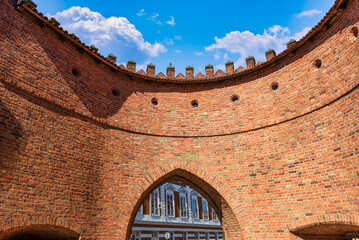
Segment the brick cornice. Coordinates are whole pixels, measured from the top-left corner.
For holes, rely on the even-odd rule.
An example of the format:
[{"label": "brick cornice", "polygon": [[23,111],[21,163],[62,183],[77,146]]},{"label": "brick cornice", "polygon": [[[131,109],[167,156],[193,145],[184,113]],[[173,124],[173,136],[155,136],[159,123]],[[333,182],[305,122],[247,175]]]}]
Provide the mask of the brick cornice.
[{"label": "brick cornice", "polygon": [[79,236],[82,232],[81,226],[73,221],[68,221],[62,218],[46,215],[28,215],[26,216],[15,218],[13,218],[0,222],[0,239],[2,238],[5,233],[6,235],[7,231],[10,231],[20,229],[24,227],[30,226],[33,225],[49,225],[64,228],[70,230],[79,234]]},{"label": "brick cornice", "polygon": [[306,228],[318,225],[329,224],[346,224],[350,225],[359,226],[359,215],[336,215],[333,214],[329,215],[325,215],[313,216],[302,219],[294,222],[287,225],[288,230],[293,233],[297,233],[296,232]]},{"label": "brick cornice", "polygon": [[116,63],[109,60],[83,43],[77,38],[70,34],[62,28],[53,23],[45,16],[34,8],[29,3],[21,1],[17,8],[21,11],[25,10],[62,36],[73,43],[83,51],[85,51],[106,65],[117,71],[125,74],[135,79],[139,79],[147,81],[162,82],[182,84],[203,83],[219,82],[227,80],[233,80],[240,79],[245,76],[246,77],[258,74],[260,72],[265,68],[273,68],[273,64],[278,65],[287,56],[291,57],[301,48],[308,44],[314,44],[313,39],[318,37],[321,34],[325,34],[326,30],[331,27],[338,17],[346,11],[346,5],[352,0],[336,0],[333,6],[319,23],[314,27],[299,41],[289,46],[286,50],[274,57],[270,60],[246,70],[228,75],[199,78],[194,78],[190,79],[186,78],[170,78],[166,77],[162,78],[143,75],[123,69],[116,65]]}]

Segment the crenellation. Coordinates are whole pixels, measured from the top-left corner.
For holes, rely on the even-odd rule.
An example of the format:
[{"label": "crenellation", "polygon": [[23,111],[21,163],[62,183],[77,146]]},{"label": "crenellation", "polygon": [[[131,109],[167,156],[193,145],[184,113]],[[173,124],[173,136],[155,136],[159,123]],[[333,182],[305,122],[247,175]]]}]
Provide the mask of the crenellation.
[{"label": "crenellation", "polygon": [[213,65],[209,64],[205,66],[205,71],[207,79],[208,78],[213,78],[214,74],[214,70]]},{"label": "crenellation", "polygon": [[57,21],[56,18],[52,17],[48,20],[55,25],[57,27],[61,26],[60,25],[60,22]]},{"label": "crenellation", "polygon": [[[37,4],[32,0],[24,0],[25,2],[29,4],[32,8],[36,9],[37,8]],[[22,0],[19,1],[21,2]]]},{"label": "crenellation", "polygon": [[289,48],[298,42],[294,39],[290,39],[286,44],[288,49]]},{"label": "crenellation", "polygon": [[79,37],[74,33],[72,33],[68,35],[70,36],[77,41],[80,41]]},{"label": "crenellation", "polygon": [[256,62],[254,57],[252,56],[250,56],[246,58],[246,61],[247,69],[251,69],[255,67],[256,66]]},{"label": "crenellation", "polygon": [[147,65],[147,75],[151,77],[155,77],[155,65],[151,63]]},{"label": "crenellation", "polygon": [[131,72],[136,72],[136,62],[132,60],[129,60],[127,63],[127,70]]},{"label": "crenellation", "polygon": [[98,52],[99,49],[93,45],[92,45],[89,47],[92,51],[97,52]]},{"label": "crenellation", "polygon": [[226,71],[227,75],[234,74],[234,65],[233,61],[228,60],[225,64]]},{"label": "crenellation", "polygon": [[175,67],[171,65],[173,64],[171,62],[170,64],[167,68],[167,78],[175,78]]},{"label": "crenellation", "polygon": [[195,78],[194,77],[194,68],[192,66],[188,66],[187,68],[186,66],[186,78],[191,79]]},{"label": "crenellation", "polygon": [[266,61],[270,61],[272,59],[276,56],[276,52],[272,49],[270,49],[265,52],[266,57]]},{"label": "crenellation", "polygon": [[112,64],[116,64],[117,57],[113,54],[112,53],[108,55],[107,58]]},{"label": "crenellation", "polygon": [[[81,43],[79,38],[73,33],[69,34],[60,27],[60,23],[54,18],[47,19],[47,18],[39,13],[44,20],[51,23],[62,31],[65,35],[67,34],[75,40],[77,41],[83,46],[87,48],[92,52],[96,53],[97,57],[104,58],[98,52],[98,48],[92,45],[90,46],[86,46],[82,43]],[[234,72],[234,66],[232,61],[226,61],[226,75],[230,76],[231,74],[242,72],[243,68],[238,68]],[[246,58],[247,65],[247,69],[251,69],[257,66],[262,65],[267,67],[269,65],[263,64],[260,62],[256,64],[254,57],[253,59],[249,59],[248,63]],[[38,7],[32,0],[24,0],[17,3],[20,7],[24,3],[30,6],[34,9],[35,13],[37,13],[35,6]],[[276,53],[273,49],[269,49],[266,53],[266,58],[267,62],[276,57]],[[131,72],[136,73],[136,64],[131,63],[131,65],[127,64],[127,70]],[[209,79],[214,77],[214,71],[212,71],[210,67],[206,71],[206,78]],[[168,73],[166,78],[171,79],[175,79],[175,73],[172,74],[172,69]],[[288,49],[298,41],[291,39],[287,44]],[[186,71],[186,79],[194,79],[193,74],[187,74],[187,68]],[[306,41],[312,42],[314,36],[310,36]],[[147,73],[147,76],[155,77],[155,73]],[[114,67],[117,67],[115,61],[110,61]],[[83,50],[79,45],[78,50],[83,52]],[[292,52],[287,52],[288,55],[292,56]],[[59,33],[58,33],[63,40],[64,40],[63,36]],[[328,27],[328,24],[323,24]]]}]

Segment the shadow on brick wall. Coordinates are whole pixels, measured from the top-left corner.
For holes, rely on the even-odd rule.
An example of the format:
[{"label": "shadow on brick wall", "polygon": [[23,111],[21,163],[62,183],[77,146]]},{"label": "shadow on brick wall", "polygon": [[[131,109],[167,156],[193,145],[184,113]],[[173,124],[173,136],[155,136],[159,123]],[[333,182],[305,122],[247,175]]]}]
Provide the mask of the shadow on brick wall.
[{"label": "shadow on brick wall", "polygon": [[7,164],[6,161],[14,158],[22,145],[24,144],[23,138],[24,132],[22,127],[20,123],[14,116],[5,104],[0,100],[0,167],[6,167]]},{"label": "shadow on brick wall", "polygon": [[7,184],[12,177],[12,172],[15,165],[17,165],[17,161],[19,157],[19,151],[24,147],[25,143],[23,136],[24,136],[24,132],[22,127],[20,123],[11,112],[7,106],[0,100],[0,190],[6,192],[11,185]]}]

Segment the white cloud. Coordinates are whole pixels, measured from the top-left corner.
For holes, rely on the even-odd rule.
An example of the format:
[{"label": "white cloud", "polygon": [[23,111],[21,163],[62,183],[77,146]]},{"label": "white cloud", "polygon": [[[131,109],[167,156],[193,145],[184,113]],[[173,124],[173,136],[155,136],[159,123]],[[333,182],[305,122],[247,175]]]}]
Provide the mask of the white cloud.
[{"label": "white cloud", "polygon": [[144,9],[142,9],[136,14],[141,17],[142,16],[146,15],[147,14]]},{"label": "white cloud", "polygon": [[[142,69],[143,70],[146,72],[147,70],[147,64],[151,63],[149,62],[147,62],[143,64],[136,64],[136,71],[138,71]],[[125,66],[126,66],[127,62],[126,64],[122,64]]]},{"label": "white cloud", "polygon": [[216,65],[214,68],[216,73],[217,70],[221,70],[225,72],[226,71],[225,66],[224,64],[218,64],[220,65]]},{"label": "white cloud", "polygon": [[[236,65],[245,65],[245,58],[251,55],[256,57],[257,62],[260,60],[265,61],[265,51],[270,48],[274,49],[278,53],[286,49],[286,44],[289,40],[293,38],[297,40],[301,39],[311,28],[308,27],[299,32],[292,35],[287,27],[283,27],[278,25],[276,25],[265,30],[263,34],[255,34],[251,32],[247,31],[242,32],[238,31],[234,31],[226,34],[225,37],[221,38],[215,37],[215,43],[209,46],[205,47],[205,51],[213,51],[218,55],[222,51],[234,54],[238,54],[241,56],[236,63]],[[229,56],[227,54],[224,58]]]},{"label": "white cloud", "polygon": [[312,28],[311,27],[307,27],[305,28],[300,32],[295,33],[291,38],[298,40],[299,40],[305,36]]},{"label": "white cloud", "polygon": [[307,16],[311,16],[315,15],[322,14],[322,11],[315,9],[310,10],[304,11],[300,13],[295,15],[298,18]]},{"label": "white cloud", "polygon": [[182,40],[182,36],[178,35],[176,35],[173,37],[177,40]]},{"label": "white cloud", "polygon": [[217,60],[221,59],[220,58],[220,55],[218,54],[214,54],[214,58]]},{"label": "white cloud", "polygon": [[176,24],[173,16],[171,16],[171,20],[166,22],[168,24],[172,26],[174,26]]},{"label": "white cloud", "polygon": [[224,60],[228,60],[228,54],[226,52],[223,57]]},{"label": "white cloud", "polygon": [[158,20],[159,14],[155,12],[154,11],[153,15],[152,15],[148,18],[147,19],[152,21],[159,25],[163,25],[162,22]]},{"label": "white cloud", "polygon": [[168,50],[161,44],[156,42],[152,44],[144,40],[143,35],[138,31],[134,25],[129,22],[125,17],[111,17],[107,18],[101,15],[100,13],[91,11],[88,7],[70,7],[72,8],[57,13],[53,16],[60,22],[62,27],[68,31],[76,33],[80,37],[82,41],[88,44],[92,44],[99,47],[100,51],[107,54],[111,52],[118,56],[126,59],[119,59],[119,61],[127,61],[128,59],[137,58],[133,60],[142,61],[140,60],[147,61],[152,57],[156,57]]},{"label": "white cloud", "polygon": [[269,32],[273,33],[274,34],[283,33],[281,34],[286,34],[286,33],[290,34],[290,31],[288,27],[283,27],[279,25],[275,25],[273,26],[269,28],[268,27]]},{"label": "white cloud", "polygon": [[201,56],[205,54],[203,52],[199,52],[195,51],[194,55],[195,53],[195,56]]},{"label": "white cloud", "polygon": [[182,51],[180,50],[175,50],[176,53],[182,53]]},{"label": "white cloud", "polygon": [[174,43],[172,39],[168,39],[167,37],[161,42],[167,45],[167,46],[171,46],[175,44]]}]

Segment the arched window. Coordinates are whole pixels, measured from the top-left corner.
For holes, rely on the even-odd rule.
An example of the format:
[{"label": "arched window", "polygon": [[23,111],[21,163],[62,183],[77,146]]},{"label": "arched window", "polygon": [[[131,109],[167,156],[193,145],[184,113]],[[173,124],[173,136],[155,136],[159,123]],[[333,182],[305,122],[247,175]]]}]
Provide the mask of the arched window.
[{"label": "arched window", "polygon": [[214,221],[218,221],[218,217],[214,209],[212,209],[212,220]]},{"label": "arched window", "polygon": [[193,219],[198,219],[199,217],[198,201],[198,199],[197,195],[192,195],[192,215]]},{"label": "arched window", "polygon": [[151,198],[150,204],[151,202],[151,215],[158,216],[159,216],[159,201],[160,197],[159,195],[159,191],[157,188],[156,190],[152,192],[151,196],[150,200]]},{"label": "arched window", "polygon": [[187,195],[187,191],[185,187],[181,187],[179,190],[180,194],[180,217],[183,218],[188,218],[188,208]]},{"label": "arched window", "polygon": [[202,198],[202,202],[203,216],[204,220],[209,220],[209,213],[208,204],[207,200],[203,199]]},{"label": "arched window", "polygon": [[174,192],[172,191],[167,190],[166,193],[166,204],[167,216],[172,217],[176,216],[175,215],[174,208]]}]

